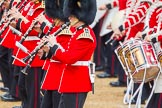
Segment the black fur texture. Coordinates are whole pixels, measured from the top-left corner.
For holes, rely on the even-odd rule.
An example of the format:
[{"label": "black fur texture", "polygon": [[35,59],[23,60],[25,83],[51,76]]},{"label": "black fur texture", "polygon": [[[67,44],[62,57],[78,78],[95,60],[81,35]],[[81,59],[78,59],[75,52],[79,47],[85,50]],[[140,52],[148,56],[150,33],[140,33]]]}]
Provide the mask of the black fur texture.
[{"label": "black fur texture", "polygon": [[96,0],[65,0],[64,5],[63,11],[65,16],[68,17],[71,15],[72,15],[76,16],[79,20],[85,22],[87,24],[91,24],[93,22],[96,15],[97,8],[96,4]]}]

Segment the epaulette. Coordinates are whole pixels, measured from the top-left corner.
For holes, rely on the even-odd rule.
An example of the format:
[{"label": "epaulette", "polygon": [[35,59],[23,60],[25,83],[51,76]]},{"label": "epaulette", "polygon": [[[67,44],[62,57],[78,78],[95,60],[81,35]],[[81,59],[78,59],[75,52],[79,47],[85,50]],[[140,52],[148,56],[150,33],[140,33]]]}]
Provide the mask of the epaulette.
[{"label": "epaulette", "polygon": [[73,34],[70,29],[70,27],[67,27],[58,34],[60,35],[72,35]]},{"label": "epaulette", "polygon": [[94,43],[94,40],[91,34],[90,35],[90,30],[88,28],[84,28],[84,32],[80,34],[77,38],[78,39],[89,39],[93,41]]}]

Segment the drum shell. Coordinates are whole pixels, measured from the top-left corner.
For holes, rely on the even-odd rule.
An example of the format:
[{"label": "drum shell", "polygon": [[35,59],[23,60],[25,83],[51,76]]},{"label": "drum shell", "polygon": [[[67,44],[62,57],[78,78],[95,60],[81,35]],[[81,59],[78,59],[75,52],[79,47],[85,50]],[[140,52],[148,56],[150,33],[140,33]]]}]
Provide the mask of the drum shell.
[{"label": "drum shell", "polygon": [[159,56],[157,58],[159,62],[161,67],[162,67],[162,52],[160,51],[157,55]]},{"label": "drum shell", "polygon": [[127,61],[126,61],[128,65],[128,67],[130,71],[129,71],[131,76],[129,77],[133,78],[133,81],[137,83],[139,83],[143,81],[144,75],[146,71],[146,76],[144,80],[146,82],[153,80],[157,76],[159,71],[160,71],[160,69],[158,65],[158,62],[156,57],[155,52],[151,44],[147,42],[141,41],[138,42],[136,42],[130,46],[130,49],[125,52],[125,57]]}]

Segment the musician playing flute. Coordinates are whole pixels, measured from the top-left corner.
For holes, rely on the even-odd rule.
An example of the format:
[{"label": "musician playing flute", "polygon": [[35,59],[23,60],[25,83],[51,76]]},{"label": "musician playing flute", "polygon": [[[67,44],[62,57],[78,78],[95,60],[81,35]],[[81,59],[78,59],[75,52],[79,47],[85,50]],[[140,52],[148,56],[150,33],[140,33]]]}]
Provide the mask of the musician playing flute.
[{"label": "musician playing flute", "polygon": [[[61,78],[61,74],[63,70],[63,67],[65,67],[65,64],[60,62],[59,63],[57,59],[53,60],[51,60],[50,57],[47,56],[46,51],[47,49],[48,51],[48,44],[43,47],[43,48],[39,50],[38,55],[39,55],[41,59],[46,59],[46,61],[44,63],[43,69],[46,70],[45,76],[42,82],[42,84],[41,89],[45,91],[44,94],[44,96],[41,104],[41,108],[58,108],[59,103],[61,94],[58,92],[58,88],[60,83]],[[42,30],[46,33],[47,36],[45,38],[43,38],[42,42],[41,42],[37,45],[44,43],[47,37],[55,36],[53,35],[58,31],[58,30],[62,28],[63,24],[64,26],[66,22],[69,22],[67,18],[64,16],[63,12],[63,8],[64,0],[58,0],[60,1],[54,0],[45,0],[45,11],[48,17],[52,18],[53,20],[53,25],[54,25],[51,30],[49,34],[47,35],[47,31],[50,29],[44,30],[46,29]],[[69,37],[70,37],[72,33],[69,30],[68,24],[67,27],[63,29],[60,33],[56,35],[58,37],[57,39],[62,46],[63,44],[63,47],[67,47],[66,41],[70,41],[69,40],[70,39],[68,38],[68,40],[65,39],[64,40],[60,42],[59,40],[63,38],[64,37]],[[53,10],[57,10],[58,11],[53,11]]]},{"label": "musician playing flute", "polygon": [[[63,10],[65,17],[68,17],[71,23],[71,24],[67,31],[68,35],[62,34],[55,37],[47,38],[47,41],[49,41],[49,50],[44,50],[47,54],[48,57],[52,60],[50,65],[61,65],[60,69],[58,68],[51,70],[47,72],[46,77],[42,86],[44,88],[46,87],[51,88],[55,86],[54,81],[54,74],[59,73],[60,79],[57,86],[58,92],[62,94],[61,95],[58,108],[76,108],[76,106],[80,108],[83,108],[84,103],[87,96],[87,92],[92,91],[92,83],[94,83],[91,75],[93,74],[93,69],[89,67],[91,63],[90,61],[93,53],[96,46],[96,41],[95,36],[92,30],[88,25],[92,23],[94,19],[96,12],[96,2],[93,0],[80,0],[74,1],[66,0],[63,7]],[[53,74],[53,77],[48,75]],[[50,106],[49,108],[55,108],[51,106]],[[41,108],[47,108],[46,106]],[[49,81],[53,81],[52,83]],[[71,33],[73,34],[68,34]]]},{"label": "musician playing flute", "polygon": [[[1,23],[1,31],[0,29],[1,37],[0,49],[1,55],[1,69],[2,75],[4,72],[3,78],[6,74],[6,78],[4,80],[8,82],[9,84],[9,91],[7,91],[7,93],[1,96],[1,99],[4,101],[20,101],[17,85],[17,76],[15,76],[14,71],[13,73],[14,67],[12,64],[12,61],[13,59],[11,55],[12,55],[12,51],[11,46],[13,45],[10,40],[6,39],[6,35],[7,36],[11,37],[12,41],[14,40],[14,34],[10,31],[9,26],[12,21],[11,18],[11,16],[9,16],[10,12],[9,11],[14,8],[19,8],[24,1],[10,0],[12,1],[5,0],[2,6],[5,12],[0,23]],[[5,44],[4,42],[5,39]]]},{"label": "musician playing flute", "polygon": [[[40,60],[40,58],[36,55],[33,60],[29,67],[26,71],[27,75],[21,72],[23,71],[27,64],[23,63],[21,60],[27,56],[28,54],[24,52],[19,48],[16,48],[17,46],[14,48],[14,54],[15,58],[13,62],[14,65],[20,68],[21,69],[17,69],[17,70],[19,74],[18,84],[21,97],[22,101],[22,108],[40,108],[41,99],[40,92],[40,88],[43,72],[42,68],[44,61],[45,60]],[[41,41],[40,40],[39,35],[39,29],[37,24],[41,24],[41,22],[39,22],[39,18],[43,17],[44,7],[42,6],[42,2],[38,0],[32,0],[24,7],[23,8],[21,12],[23,13],[24,11],[24,15],[19,12],[15,10],[12,15],[17,21],[16,26],[18,30],[22,33],[21,37],[16,37],[16,40],[17,42],[21,40],[22,45],[26,47],[29,51],[30,52],[37,46],[37,42]]]}]

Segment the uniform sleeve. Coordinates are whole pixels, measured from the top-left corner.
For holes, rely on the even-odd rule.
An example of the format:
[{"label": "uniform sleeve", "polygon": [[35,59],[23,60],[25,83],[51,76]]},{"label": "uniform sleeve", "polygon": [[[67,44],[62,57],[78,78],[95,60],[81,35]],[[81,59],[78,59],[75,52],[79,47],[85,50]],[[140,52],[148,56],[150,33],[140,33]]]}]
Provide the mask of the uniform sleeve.
[{"label": "uniform sleeve", "polygon": [[74,44],[76,45],[72,44],[71,43],[70,48],[67,52],[66,50],[64,51],[63,51],[55,46],[52,48],[56,49],[53,56],[52,57],[52,58],[56,58],[57,59],[63,63],[68,64],[72,64],[79,60],[82,60],[80,59],[84,56],[87,56],[89,53],[91,57],[92,51],[94,51],[95,47],[93,42],[91,40],[87,39],[80,39]]},{"label": "uniform sleeve", "polygon": [[48,33],[52,28],[54,25],[51,23],[53,23],[53,19],[50,18],[46,15],[45,14],[46,21],[42,23],[40,28],[44,34]]},{"label": "uniform sleeve", "polygon": [[93,40],[87,39],[78,39],[73,43],[71,43],[69,47],[71,47],[67,50],[64,50],[60,48],[59,47],[58,45],[54,45],[50,50],[50,52],[53,52],[50,54],[53,54],[51,58],[55,60],[58,60],[63,63],[68,64],[72,64],[80,60],[82,60],[80,59],[86,56],[87,58],[91,58],[91,57],[96,45],[95,42],[91,41]]},{"label": "uniform sleeve", "polygon": [[147,2],[141,2],[141,3],[137,9],[138,10],[136,10],[130,14],[128,16],[124,22],[123,25],[122,24],[119,28],[120,31],[124,31],[123,30],[131,27],[139,23],[145,18],[147,11],[150,6],[151,5]]}]

